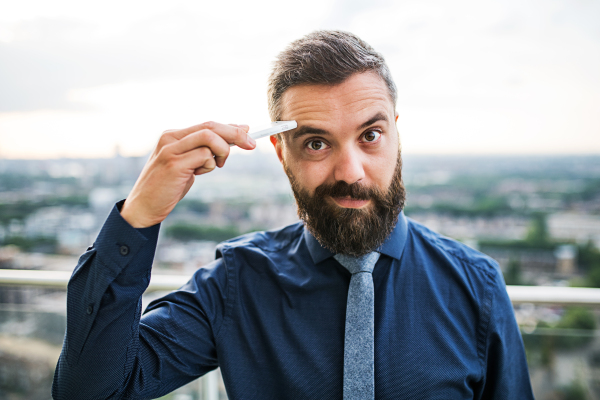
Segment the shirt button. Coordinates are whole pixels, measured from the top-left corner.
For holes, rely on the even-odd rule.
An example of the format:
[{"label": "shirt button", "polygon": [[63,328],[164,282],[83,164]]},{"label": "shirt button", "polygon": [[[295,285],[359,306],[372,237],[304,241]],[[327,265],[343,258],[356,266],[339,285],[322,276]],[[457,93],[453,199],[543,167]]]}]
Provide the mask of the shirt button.
[{"label": "shirt button", "polygon": [[88,315],[92,314],[93,312],[93,305],[90,305],[88,306],[86,311]]},{"label": "shirt button", "polygon": [[129,247],[125,245],[121,245],[119,251],[122,256],[124,256],[128,255],[129,251]]}]

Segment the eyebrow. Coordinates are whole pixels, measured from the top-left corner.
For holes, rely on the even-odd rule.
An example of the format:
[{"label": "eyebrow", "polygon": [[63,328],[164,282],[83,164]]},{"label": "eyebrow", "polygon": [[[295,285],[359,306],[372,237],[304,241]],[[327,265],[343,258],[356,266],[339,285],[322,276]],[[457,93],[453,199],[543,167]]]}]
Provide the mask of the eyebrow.
[{"label": "eyebrow", "polygon": [[388,119],[386,114],[382,112],[379,112],[376,114],[370,119],[361,125],[359,129],[363,129],[368,127],[376,122],[383,121],[388,123]]},{"label": "eyebrow", "polygon": [[[326,130],[314,127],[308,125],[304,125],[297,129],[292,136],[292,140],[296,140],[298,138],[302,136],[311,134],[322,135],[328,135],[331,133]],[[363,129],[379,121],[388,121],[386,114],[382,112],[379,112],[376,114],[367,121],[360,125],[359,129]]]}]

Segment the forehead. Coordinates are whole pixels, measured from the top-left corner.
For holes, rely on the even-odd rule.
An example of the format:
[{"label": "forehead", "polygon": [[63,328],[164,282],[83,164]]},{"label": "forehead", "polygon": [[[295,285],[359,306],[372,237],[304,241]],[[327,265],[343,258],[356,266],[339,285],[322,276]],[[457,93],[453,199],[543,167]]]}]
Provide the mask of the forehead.
[{"label": "forehead", "polygon": [[300,85],[292,87],[285,92],[282,98],[282,120],[294,119],[298,121],[313,120],[329,120],[334,119],[360,117],[378,110],[393,114],[394,108],[388,89],[383,80],[375,72],[366,72],[352,75],[342,83],[335,85]]}]

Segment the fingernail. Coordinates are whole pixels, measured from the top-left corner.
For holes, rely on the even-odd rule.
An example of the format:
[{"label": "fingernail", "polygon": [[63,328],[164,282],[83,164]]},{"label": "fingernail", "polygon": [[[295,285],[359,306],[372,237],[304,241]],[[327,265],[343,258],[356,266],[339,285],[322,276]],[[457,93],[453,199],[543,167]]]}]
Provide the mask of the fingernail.
[{"label": "fingernail", "polygon": [[256,142],[252,137],[248,136],[248,142],[251,146],[255,147],[256,146]]},{"label": "fingernail", "polygon": [[244,124],[238,126],[243,129],[247,132],[248,132],[249,128],[249,126]]}]

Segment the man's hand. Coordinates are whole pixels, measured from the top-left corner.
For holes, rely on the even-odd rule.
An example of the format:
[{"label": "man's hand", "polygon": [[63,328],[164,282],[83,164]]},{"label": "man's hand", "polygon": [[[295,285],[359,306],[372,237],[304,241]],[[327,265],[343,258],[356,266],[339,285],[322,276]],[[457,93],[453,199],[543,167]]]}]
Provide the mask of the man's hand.
[{"label": "man's hand", "polygon": [[179,130],[170,130],[163,133],[156,147],[137,180],[122,208],[121,215],[129,224],[136,228],[148,227],[163,221],[189,190],[194,182],[195,176],[210,172],[216,167],[222,168],[229,154],[230,143],[250,151],[256,147],[255,141],[247,135],[248,126],[242,125],[227,125],[214,122],[207,122],[202,124]]}]

